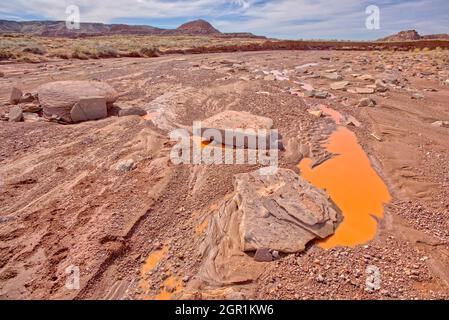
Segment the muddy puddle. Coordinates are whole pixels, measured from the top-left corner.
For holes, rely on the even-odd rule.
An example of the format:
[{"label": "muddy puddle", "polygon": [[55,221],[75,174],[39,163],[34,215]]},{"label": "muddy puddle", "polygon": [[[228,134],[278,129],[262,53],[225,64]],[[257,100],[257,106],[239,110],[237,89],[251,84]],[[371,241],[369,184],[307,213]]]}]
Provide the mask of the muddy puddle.
[{"label": "muddy puddle", "polygon": [[358,142],[356,135],[349,129],[340,125],[343,115],[332,109],[324,106],[320,108],[325,115],[331,117],[337,124],[336,130],[330,136],[324,146],[328,152],[336,155],[332,158],[315,168],[311,169],[312,159],[304,159],[299,165],[303,177],[315,186],[325,190],[342,211],[344,219],[337,229],[334,235],[318,243],[321,247],[327,249],[339,246],[354,246],[366,243],[375,237],[377,230],[377,219],[382,219],[384,211],[383,205],[390,201],[390,195],[387,187],[372,166],[368,157]]},{"label": "muddy puddle", "polygon": [[144,120],[150,121],[154,119],[161,114],[157,112],[150,112],[148,113],[144,116],[143,117]]},{"label": "muddy puddle", "polygon": [[180,292],[183,288],[183,284],[182,280],[177,277],[170,275],[164,280],[161,286],[161,290],[155,295],[148,294],[151,290],[151,281],[150,283],[152,277],[148,275],[151,271],[155,270],[157,266],[163,258],[167,255],[168,251],[168,246],[165,245],[162,249],[157,250],[151,253],[143,265],[141,269],[141,279],[139,283],[139,286],[142,290],[144,294],[142,298],[146,300],[171,300],[174,294]]}]

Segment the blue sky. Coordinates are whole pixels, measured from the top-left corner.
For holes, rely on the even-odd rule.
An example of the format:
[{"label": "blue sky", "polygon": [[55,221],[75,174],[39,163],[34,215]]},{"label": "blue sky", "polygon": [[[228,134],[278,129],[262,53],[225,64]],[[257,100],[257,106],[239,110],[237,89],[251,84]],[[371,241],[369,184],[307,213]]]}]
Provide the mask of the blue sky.
[{"label": "blue sky", "polygon": [[[276,0],[76,0],[10,0],[2,2],[0,9],[0,19],[17,20],[63,20],[67,17],[66,8],[70,5],[76,5],[80,8],[81,22],[91,22],[145,24],[165,28],[174,28],[187,21],[201,18],[207,20],[222,32],[250,32],[271,37],[290,39],[342,39],[363,40],[376,39],[402,30],[415,29],[422,34],[441,33],[449,33],[449,0]],[[368,16],[364,10],[370,5],[377,5],[380,10],[380,30],[368,30],[364,24]]]}]

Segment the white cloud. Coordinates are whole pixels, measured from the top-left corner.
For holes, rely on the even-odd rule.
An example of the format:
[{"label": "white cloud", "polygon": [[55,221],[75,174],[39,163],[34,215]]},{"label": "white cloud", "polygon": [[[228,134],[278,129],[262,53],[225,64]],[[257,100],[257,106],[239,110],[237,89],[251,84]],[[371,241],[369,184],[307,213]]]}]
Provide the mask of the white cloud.
[{"label": "white cloud", "polygon": [[[107,23],[119,18],[123,21],[134,18],[143,19],[152,25],[152,19],[170,19],[185,20],[194,17],[206,18],[223,32],[246,32],[283,38],[372,39],[402,30],[415,28],[422,33],[436,33],[449,32],[449,0],[341,0],[337,1],[327,0],[180,0],[38,0],[12,0],[3,2],[0,11],[0,18],[36,16],[45,19],[65,20],[65,10],[68,5],[76,5],[80,7],[81,18],[82,22],[103,22]],[[379,6],[381,11],[381,29],[377,31],[367,30],[365,26],[365,8],[372,4]]]}]

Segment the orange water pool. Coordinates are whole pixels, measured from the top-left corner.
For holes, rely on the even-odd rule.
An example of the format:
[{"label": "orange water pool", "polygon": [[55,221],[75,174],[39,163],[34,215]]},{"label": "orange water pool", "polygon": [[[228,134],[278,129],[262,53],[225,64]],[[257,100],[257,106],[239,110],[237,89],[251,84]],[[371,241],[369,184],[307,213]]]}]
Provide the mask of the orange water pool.
[{"label": "orange water pool", "polygon": [[[324,189],[343,212],[344,219],[337,229],[334,235],[319,242],[320,246],[327,249],[338,246],[353,246],[366,243],[375,237],[377,230],[377,222],[374,217],[383,218],[384,206],[391,199],[388,189],[371,165],[368,157],[358,142],[355,134],[344,126],[338,126],[336,131],[331,134],[325,148],[330,152],[338,155],[315,168],[311,168],[312,159],[304,159],[299,165],[303,177],[317,187]],[[333,113],[330,116],[338,123],[337,114]]]}]

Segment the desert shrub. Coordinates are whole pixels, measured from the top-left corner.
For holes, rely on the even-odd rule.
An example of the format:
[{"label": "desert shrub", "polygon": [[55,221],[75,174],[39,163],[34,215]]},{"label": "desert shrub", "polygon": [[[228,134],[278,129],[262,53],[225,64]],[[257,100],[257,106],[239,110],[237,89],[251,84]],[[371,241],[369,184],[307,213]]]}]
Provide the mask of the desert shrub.
[{"label": "desert shrub", "polygon": [[73,48],[72,54],[72,58],[76,59],[85,60],[89,59],[90,55],[90,51],[78,45]]},{"label": "desert shrub", "polygon": [[119,53],[117,49],[113,47],[105,45],[101,45],[103,46],[98,46],[94,48],[95,56],[99,58],[107,58],[118,57],[119,55]]},{"label": "desert shrub", "polygon": [[22,57],[18,57],[17,60],[18,62],[29,63],[39,63],[45,61],[44,59],[35,58],[27,56],[20,56]]},{"label": "desert shrub", "polygon": [[159,57],[160,55],[160,51],[156,48],[152,46],[144,46],[146,47],[142,47],[139,51],[141,54],[142,55],[148,57]]},{"label": "desert shrub", "polygon": [[431,50],[427,47],[425,47],[425,49],[424,47],[422,51],[424,52],[428,52]]},{"label": "desert shrub", "polygon": [[15,58],[15,55],[11,52],[7,50],[3,49],[0,49],[0,60],[6,60]]},{"label": "desert shrub", "polygon": [[58,49],[64,47],[63,45],[59,44],[48,44],[48,47],[52,49]]},{"label": "desert shrub", "polygon": [[52,58],[56,57],[57,58],[64,59],[68,59],[70,58],[70,54],[64,51],[57,51],[50,53],[48,56]]},{"label": "desert shrub", "polygon": [[0,44],[0,49],[9,49],[14,48],[15,44],[13,41],[9,40],[7,40],[1,39]]},{"label": "desert shrub", "polygon": [[126,51],[121,53],[120,56],[125,57],[142,57],[142,55],[139,51],[135,50],[130,50],[132,51]]},{"label": "desert shrub", "polygon": [[39,55],[41,55],[45,54],[45,50],[41,45],[37,44],[28,44],[24,49],[23,47],[22,52],[31,53]]},{"label": "desert shrub", "polygon": [[3,34],[3,37],[8,38],[18,38],[23,36],[20,34]]}]

